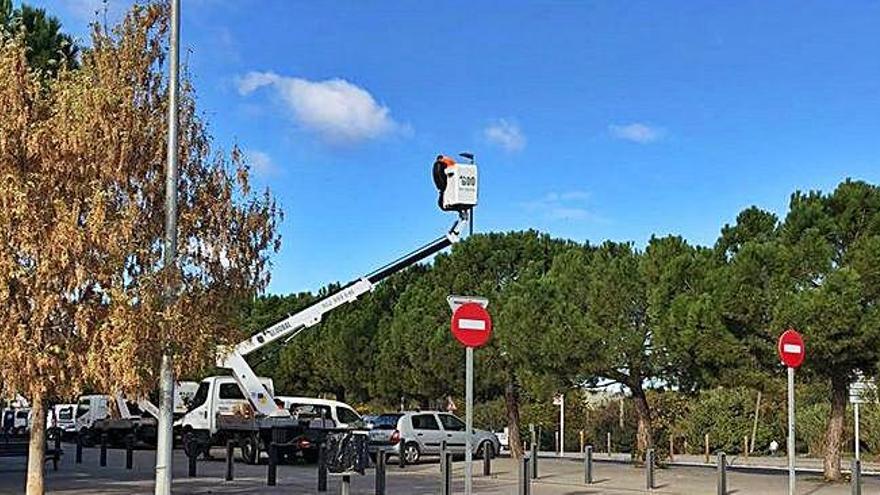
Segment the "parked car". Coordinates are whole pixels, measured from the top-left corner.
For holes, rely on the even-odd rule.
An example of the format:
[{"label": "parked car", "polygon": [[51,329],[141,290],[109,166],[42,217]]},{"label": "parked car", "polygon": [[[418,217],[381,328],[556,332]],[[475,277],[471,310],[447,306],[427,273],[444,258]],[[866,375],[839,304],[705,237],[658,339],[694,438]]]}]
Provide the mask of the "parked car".
[{"label": "parked car", "polygon": [[306,462],[316,462],[318,457],[318,442],[322,437],[324,429],[361,429],[365,427],[364,423],[361,417],[351,406],[339,401],[315,398],[276,396],[276,400],[280,402],[303,427],[304,434],[297,442],[297,450]]},{"label": "parked car", "polygon": [[[371,453],[376,453],[380,448],[384,448],[389,456],[401,455],[401,446],[407,463],[417,463],[424,455],[440,455],[442,441],[446,441],[447,449],[454,454],[464,454],[466,446],[466,426],[462,420],[450,413],[437,411],[412,411],[408,412],[383,414],[373,420],[373,427],[369,431]],[[500,450],[500,442],[495,434],[487,430],[473,429],[471,443],[473,453],[479,457],[486,455],[493,458]]]}]

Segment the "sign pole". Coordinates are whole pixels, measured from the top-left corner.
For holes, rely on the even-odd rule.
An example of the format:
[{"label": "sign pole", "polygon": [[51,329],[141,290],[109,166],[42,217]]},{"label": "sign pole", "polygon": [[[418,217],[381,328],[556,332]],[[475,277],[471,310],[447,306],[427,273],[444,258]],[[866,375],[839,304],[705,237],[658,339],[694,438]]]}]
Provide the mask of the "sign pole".
[{"label": "sign pole", "polygon": [[471,495],[472,491],[472,465],[473,461],[472,446],[473,418],[473,395],[474,351],[473,347],[468,346],[466,349],[466,434],[465,457],[465,495]]},{"label": "sign pole", "polygon": [[796,481],[795,476],[795,404],[794,385],[795,367],[787,367],[788,377],[788,464],[789,476],[788,491],[789,495],[795,495],[795,485]]},{"label": "sign pole", "polygon": [[854,448],[855,454],[855,459],[860,461],[860,436],[859,413],[859,402],[854,402],[854,422],[855,444]]},{"label": "sign pole", "polygon": [[565,429],[565,412],[564,395],[561,395],[560,406],[560,439],[559,443],[560,447],[560,457],[564,457],[565,453],[564,447]]}]

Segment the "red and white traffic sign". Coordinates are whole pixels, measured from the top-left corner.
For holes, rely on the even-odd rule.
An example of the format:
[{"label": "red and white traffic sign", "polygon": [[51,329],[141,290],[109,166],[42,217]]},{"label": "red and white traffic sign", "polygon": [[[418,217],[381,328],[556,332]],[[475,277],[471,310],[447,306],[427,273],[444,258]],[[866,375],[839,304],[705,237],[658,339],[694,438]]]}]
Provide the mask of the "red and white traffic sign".
[{"label": "red and white traffic sign", "polygon": [[794,368],[798,368],[803,363],[805,355],[805,347],[804,342],[800,334],[795,329],[787,329],[780,337],[778,341],[778,352],[781,360],[787,367]]},{"label": "red and white traffic sign", "polygon": [[492,329],[492,322],[489,313],[478,303],[471,302],[462,305],[457,308],[452,316],[451,329],[453,335],[462,345],[473,348],[482,346],[486,343],[491,335]]}]

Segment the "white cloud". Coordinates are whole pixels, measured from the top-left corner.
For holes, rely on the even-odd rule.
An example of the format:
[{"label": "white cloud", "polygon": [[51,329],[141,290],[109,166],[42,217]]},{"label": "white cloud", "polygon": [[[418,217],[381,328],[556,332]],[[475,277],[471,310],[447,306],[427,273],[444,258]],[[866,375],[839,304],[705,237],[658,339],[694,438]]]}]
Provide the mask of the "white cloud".
[{"label": "white cloud", "polygon": [[250,72],[238,81],[239,94],[247,95],[263,87],[271,87],[286,105],[298,125],[318,135],[329,143],[341,144],[354,143],[378,138],[405,129],[391,117],[389,108],[377,102],[368,91],[352,83],[338,78],[320,81],[311,81],[300,78],[282,76],[272,72]]},{"label": "white cloud", "polygon": [[566,192],[549,192],[542,197],[536,200],[523,203],[523,207],[532,214],[540,215],[551,220],[591,220],[598,221],[603,220],[599,216],[590,211],[587,207],[587,203],[590,197],[589,193],[582,191],[568,191]]},{"label": "white cloud", "polygon": [[244,153],[256,176],[267,177],[274,175],[279,171],[271,156],[264,152],[256,150],[249,150]]},{"label": "white cloud", "polygon": [[505,119],[498,119],[486,127],[483,131],[484,138],[489,142],[499,146],[507,152],[513,152],[522,150],[526,144],[526,139],[518,125]]},{"label": "white cloud", "polygon": [[611,135],[615,138],[642,144],[654,142],[662,138],[664,134],[664,130],[660,128],[637,122],[623,125],[610,125],[608,129]]}]

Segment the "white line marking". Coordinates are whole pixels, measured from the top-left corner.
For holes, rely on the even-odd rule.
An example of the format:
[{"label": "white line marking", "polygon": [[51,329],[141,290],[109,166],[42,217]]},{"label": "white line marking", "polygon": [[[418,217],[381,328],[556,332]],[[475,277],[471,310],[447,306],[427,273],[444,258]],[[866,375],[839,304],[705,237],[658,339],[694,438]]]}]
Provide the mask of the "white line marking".
[{"label": "white line marking", "polygon": [[798,345],[794,344],[783,344],[783,352],[788,353],[796,354],[800,354],[802,351],[802,347]]},{"label": "white line marking", "polygon": [[458,326],[460,330],[473,330],[486,331],[486,323],[484,320],[464,319],[460,319],[458,322]]}]

